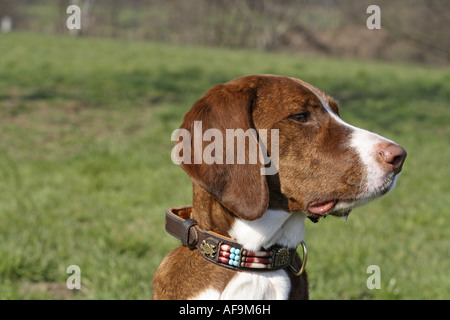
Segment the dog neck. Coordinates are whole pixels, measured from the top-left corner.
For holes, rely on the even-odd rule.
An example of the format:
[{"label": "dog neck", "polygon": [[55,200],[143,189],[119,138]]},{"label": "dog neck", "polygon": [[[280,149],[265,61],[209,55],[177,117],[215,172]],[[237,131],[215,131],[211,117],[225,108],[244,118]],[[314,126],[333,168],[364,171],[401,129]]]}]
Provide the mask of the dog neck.
[{"label": "dog neck", "polygon": [[193,186],[193,208],[191,217],[197,221],[200,228],[233,238],[239,243],[249,250],[259,250],[262,248],[268,248],[276,244],[285,247],[295,249],[303,240],[305,232],[304,222],[306,215],[302,213],[291,213],[283,209],[278,206],[270,207],[262,217],[254,221],[247,221],[238,217],[226,208],[204,190],[194,183]]},{"label": "dog neck", "polygon": [[224,236],[230,236],[228,232],[236,217],[235,215],[207,192],[195,183],[193,183],[193,207],[191,215],[191,218],[196,220],[198,222],[198,226],[203,230],[212,231]]},{"label": "dog neck", "polygon": [[262,218],[254,221],[247,221],[240,219],[236,219],[229,232],[230,236],[235,239],[248,250],[258,250],[261,248],[268,248],[275,244],[292,249],[296,248],[304,238],[305,230],[304,223],[305,215],[298,213],[291,213],[281,210],[276,210],[268,209]]}]

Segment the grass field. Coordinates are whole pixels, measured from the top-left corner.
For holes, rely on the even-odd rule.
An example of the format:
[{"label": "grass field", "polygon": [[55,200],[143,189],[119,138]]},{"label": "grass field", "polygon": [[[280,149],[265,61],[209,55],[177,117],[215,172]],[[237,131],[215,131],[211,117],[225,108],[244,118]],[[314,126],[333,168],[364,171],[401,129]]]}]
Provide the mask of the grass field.
[{"label": "grass field", "polygon": [[[186,174],[171,162],[171,132],[178,127],[185,112],[211,86],[244,74],[269,73],[298,77],[321,88],[335,97],[341,104],[341,115],[347,122],[371,130],[396,141],[407,149],[408,157],[396,189],[385,197],[352,212],[347,222],[331,217],[317,224],[307,223],[306,241],[309,250],[308,267],[311,299],[450,299],[450,171],[449,167],[450,149],[450,71],[405,65],[395,65],[378,62],[354,61],[195,47],[181,47],[152,43],[141,43],[118,40],[90,39],[12,33],[0,36],[0,213],[0,299],[151,299],[153,274],[162,259],[179,242],[164,232],[164,212],[167,207],[191,203],[191,183]],[[81,290],[68,290],[66,268],[74,264],[81,268]],[[381,271],[381,289],[368,290],[366,268],[377,264]]]}]

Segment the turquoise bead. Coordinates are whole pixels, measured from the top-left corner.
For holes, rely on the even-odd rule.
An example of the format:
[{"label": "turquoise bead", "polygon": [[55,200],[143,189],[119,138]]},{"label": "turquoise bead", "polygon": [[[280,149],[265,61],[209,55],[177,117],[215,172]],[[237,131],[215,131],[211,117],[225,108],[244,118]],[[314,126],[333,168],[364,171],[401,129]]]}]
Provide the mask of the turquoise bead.
[{"label": "turquoise bead", "polygon": [[234,260],[230,259],[228,263],[230,265],[234,265]]},{"label": "turquoise bead", "polygon": [[236,254],[234,255],[239,255],[240,254],[240,250],[238,249],[236,249],[234,253]]},{"label": "turquoise bead", "polygon": [[233,260],[235,258],[235,254],[232,253],[232,255],[231,253],[229,258]]},{"label": "turquoise bead", "polygon": [[238,266],[238,261],[234,261],[233,264],[234,266]]},{"label": "turquoise bead", "polygon": [[234,253],[236,249],[233,247],[230,249],[231,254],[232,253]]}]

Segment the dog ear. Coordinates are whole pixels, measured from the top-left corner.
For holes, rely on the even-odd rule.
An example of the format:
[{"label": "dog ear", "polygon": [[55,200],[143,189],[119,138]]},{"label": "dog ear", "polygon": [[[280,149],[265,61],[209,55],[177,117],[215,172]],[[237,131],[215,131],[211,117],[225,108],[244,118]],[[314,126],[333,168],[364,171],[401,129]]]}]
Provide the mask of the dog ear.
[{"label": "dog ear", "polygon": [[[256,89],[250,85],[227,84],[217,85],[211,89],[200,99],[193,106],[184,117],[183,122],[180,128],[190,132],[190,154],[184,154],[185,158],[180,164],[195,183],[219,201],[223,205],[239,217],[245,220],[255,220],[263,216],[268,207],[269,199],[269,193],[266,178],[261,172],[262,164],[258,156],[259,147],[257,134],[253,124],[252,115],[253,103],[256,98]],[[244,150],[238,146],[235,138],[227,139],[227,128],[229,133],[243,132],[247,134]],[[257,150],[249,148],[252,142]],[[242,159],[245,155],[245,160],[242,165]],[[253,161],[249,160],[253,157]]]}]

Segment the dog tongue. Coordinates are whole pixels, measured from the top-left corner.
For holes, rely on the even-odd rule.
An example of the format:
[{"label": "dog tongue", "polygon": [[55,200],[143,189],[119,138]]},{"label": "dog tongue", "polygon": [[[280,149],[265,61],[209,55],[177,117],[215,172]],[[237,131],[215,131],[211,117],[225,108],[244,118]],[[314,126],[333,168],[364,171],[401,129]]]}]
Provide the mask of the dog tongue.
[{"label": "dog tongue", "polygon": [[335,201],[329,201],[327,202],[315,202],[310,205],[308,209],[311,213],[316,214],[323,214],[327,212],[332,209],[335,203]]}]

